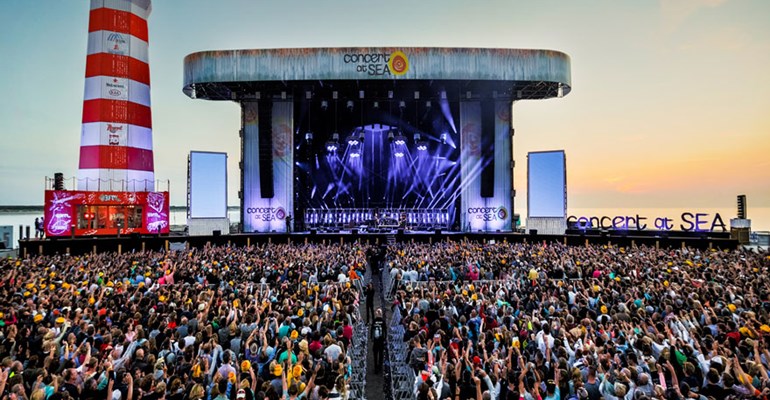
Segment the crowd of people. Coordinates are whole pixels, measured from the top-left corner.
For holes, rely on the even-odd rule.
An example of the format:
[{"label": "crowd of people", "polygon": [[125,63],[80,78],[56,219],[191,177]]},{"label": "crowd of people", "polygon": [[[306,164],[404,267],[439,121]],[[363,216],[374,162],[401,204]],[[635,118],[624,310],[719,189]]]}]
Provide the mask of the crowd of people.
[{"label": "crowd of people", "polygon": [[770,254],[747,250],[658,249],[654,247],[580,246],[569,247],[556,243],[501,243],[491,244],[443,242],[436,244],[401,243],[390,247],[384,262],[392,282],[393,315],[402,317],[403,338],[388,338],[408,343],[408,364],[416,375],[413,390],[417,399],[549,399],[689,399],[770,398]]},{"label": "crowd of people", "polygon": [[45,256],[0,260],[0,398],[30,400],[83,399],[129,400],[148,399],[347,399],[351,368],[350,351],[354,325],[359,322],[360,282],[366,267],[367,245],[287,245],[272,244],[246,247],[211,247],[187,251]]},{"label": "crowd of people", "polygon": [[[88,399],[127,400],[150,399],[348,399],[353,365],[350,356],[355,324],[367,322],[374,351],[374,373],[381,371],[386,340],[408,343],[408,364],[416,376],[413,391],[417,399],[548,399],[685,399],[770,398],[770,254],[744,250],[706,250],[603,246],[566,246],[556,243],[481,243],[448,241],[434,244],[397,243],[380,249],[361,244],[319,245],[270,244],[245,247],[210,247],[182,251],[43,256],[0,260],[0,397],[25,400]],[[362,280],[370,261],[381,265],[393,284],[387,297],[394,300],[386,315],[373,307],[374,286]],[[389,315],[399,315],[404,337],[389,337]],[[366,319],[358,307],[366,303]]]}]

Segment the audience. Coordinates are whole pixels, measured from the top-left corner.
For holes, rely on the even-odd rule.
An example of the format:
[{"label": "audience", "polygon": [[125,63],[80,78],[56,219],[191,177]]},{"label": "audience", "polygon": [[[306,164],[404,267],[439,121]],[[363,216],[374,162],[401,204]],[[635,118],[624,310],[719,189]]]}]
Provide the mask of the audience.
[{"label": "audience", "polygon": [[558,244],[490,244],[442,242],[434,245],[407,243],[391,246],[385,261],[394,282],[394,309],[402,318],[405,336],[388,340],[402,340],[409,345],[408,361],[416,376],[414,392],[418,399],[712,399],[770,397],[770,382],[767,371],[770,360],[770,255],[746,250],[726,251],[638,247],[592,246],[570,247]]},{"label": "audience", "polygon": [[0,260],[0,397],[18,399],[245,399],[346,398],[351,364],[347,353],[359,315],[359,282],[365,269],[367,245],[275,245],[243,247],[209,247],[192,251],[86,255],[79,257],[64,255]]}]

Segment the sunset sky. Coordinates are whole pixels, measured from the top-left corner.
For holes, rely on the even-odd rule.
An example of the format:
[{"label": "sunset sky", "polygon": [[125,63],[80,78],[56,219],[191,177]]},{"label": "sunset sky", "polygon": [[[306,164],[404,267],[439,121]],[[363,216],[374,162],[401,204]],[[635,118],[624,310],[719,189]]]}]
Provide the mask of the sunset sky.
[{"label": "sunset sky", "polygon": [[[341,1],[155,0],[149,22],[155,168],[156,178],[171,180],[171,204],[185,205],[187,153],[192,149],[229,152],[229,204],[238,204],[239,108],[236,103],[193,100],[182,94],[182,59],[191,52],[216,49],[305,47],[387,46],[545,48],[571,55],[573,91],[565,98],[517,103],[514,108],[516,213],[526,214],[526,155],[529,151],[565,149],[570,208],[701,207],[734,207],[736,194],[746,193],[752,206],[770,207],[770,19],[770,0],[489,1],[437,0]],[[67,178],[77,175],[88,23],[88,1],[2,0],[0,12],[0,205],[43,203],[44,177],[61,170]]]}]

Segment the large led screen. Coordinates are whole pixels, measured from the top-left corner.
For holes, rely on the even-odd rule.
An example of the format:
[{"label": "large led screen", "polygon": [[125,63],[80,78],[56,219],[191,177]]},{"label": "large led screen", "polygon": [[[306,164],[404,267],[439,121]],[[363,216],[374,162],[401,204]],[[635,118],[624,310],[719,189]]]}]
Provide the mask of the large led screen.
[{"label": "large led screen", "polygon": [[190,200],[189,209],[191,218],[227,218],[227,153],[201,152],[191,152],[189,170]]},{"label": "large led screen", "polygon": [[565,152],[561,151],[528,152],[528,217],[566,217],[566,171]]}]

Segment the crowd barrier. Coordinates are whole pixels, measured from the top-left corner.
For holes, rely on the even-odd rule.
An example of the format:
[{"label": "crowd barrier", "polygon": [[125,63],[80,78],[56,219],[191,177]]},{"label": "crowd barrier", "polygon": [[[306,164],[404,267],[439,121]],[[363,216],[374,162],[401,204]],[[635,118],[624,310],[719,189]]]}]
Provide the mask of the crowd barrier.
[{"label": "crowd barrier", "polygon": [[358,279],[351,282],[357,290],[359,295],[359,303],[355,310],[354,315],[356,322],[353,327],[354,331],[352,342],[348,351],[348,355],[351,361],[351,375],[348,384],[350,399],[359,399],[366,400],[366,395],[365,391],[366,385],[367,361],[368,349],[368,330],[364,320],[362,319],[361,310],[362,305],[361,303],[364,299],[364,284],[366,280],[366,273],[363,279]]},{"label": "crowd barrier", "polygon": [[408,345],[403,340],[404,328],[401,322],[402,316],[398,307],[393,312],[388,331],[387,350],[390,369],[392,398],[396,400],[410,400],[416,398],[413,390],[416,377],[413,369],[409,366],[407,358],[408,352]]}]

